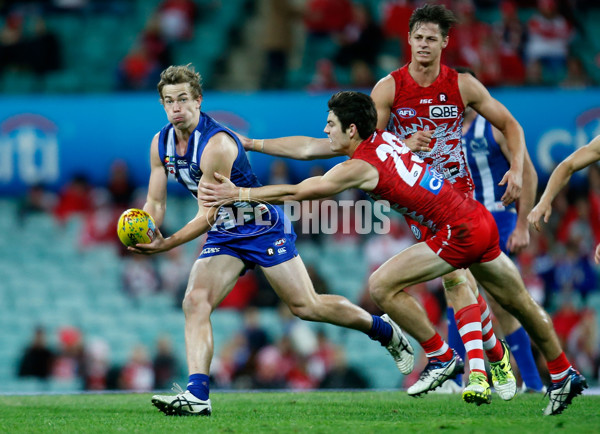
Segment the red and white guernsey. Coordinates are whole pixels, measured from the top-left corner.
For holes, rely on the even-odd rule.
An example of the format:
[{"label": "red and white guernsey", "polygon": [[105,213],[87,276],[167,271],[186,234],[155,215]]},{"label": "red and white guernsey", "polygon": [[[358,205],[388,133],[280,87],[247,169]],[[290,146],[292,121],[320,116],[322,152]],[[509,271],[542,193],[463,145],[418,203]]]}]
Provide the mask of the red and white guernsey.
[{"label": "red and white guernsey", "polygon": [[462,151],[461,142],[464,107],[458,84],[458,72],[442,64],[437,78],[429,87],[423,87],[416,83],[410,74],[407,65],[391,73],[395,83],[395,95],[387,130],[403,140],[420,130],[434,130],[433,137],[429,147],[433,149],[429,152],[416,152],[426,163],[431,165],[457,188],[463,192],[471,194],[474,186]]},{"label": "red and white guernsey", "polygon": [[440,226],[456,222],[462,216],[472,211],[474,201],[468,199],[468,196],[457,191],[431,166],[427,164],[394,135],[386,131],[377,130],[369,139],[362,142],[357,148],[351,158],[363,160],[369,163],[377,169],[379,173],[378,185],[369,194],[376,200],[382,199],[390,202],[391,208],[435,232]]},{"label": "red and white guernsey", "polygon": [[391,132],[377,130],[374,134],[358,146],[351,158],[365,161],[370,164],[378,171],[379,176],[378,185],[368,194],[376,200],[382,199],[388,201],[393,209],[419,224],[430,229],[430,236],[424,241],[435,253],[455,268],[466,268],[475,262],[485,262],[493,260],[500,255],[498,231],[493,217],[479,202],[455,189],[443,176],[414,153]]}]

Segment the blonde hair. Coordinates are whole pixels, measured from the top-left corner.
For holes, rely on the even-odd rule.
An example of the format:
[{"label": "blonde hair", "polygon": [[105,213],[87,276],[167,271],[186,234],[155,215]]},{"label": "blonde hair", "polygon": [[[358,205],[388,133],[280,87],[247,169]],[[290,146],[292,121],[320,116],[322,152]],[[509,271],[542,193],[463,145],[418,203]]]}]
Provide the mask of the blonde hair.
[{"label": "blonde hair", "polygon": [[188,65],[172,65],[161,72],[160,80],[157,86],[161,102],[163,99],[162,91],[165,85],[172,85],[185,83],[189,83],[192,94],[191,96],[195,99],[202,96],[202,78],[200,73],[196,72],[191,63],[186,64]]}]

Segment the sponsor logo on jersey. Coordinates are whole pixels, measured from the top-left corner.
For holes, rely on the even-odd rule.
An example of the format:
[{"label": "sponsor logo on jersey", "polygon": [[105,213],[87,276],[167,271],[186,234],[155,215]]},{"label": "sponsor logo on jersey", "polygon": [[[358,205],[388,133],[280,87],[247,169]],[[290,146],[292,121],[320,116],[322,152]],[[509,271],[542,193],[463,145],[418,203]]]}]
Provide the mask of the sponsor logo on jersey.
[{"label": "sponsor logo on jersey", "polygon": [[438,96],[438,101],[441,102],[447,102],[448,98],[446,94],[444,93],[440,93]]},{"label": "sponsor logo on jersey", "polygon": [[416,110],[412,108],[401,108],[397,110],[397,112],[400,117],[405,119],[410,118],[416,116]]},{"label": "sponsor logo on jersey", "polygon": [[174,157],[166,156],[164,160],[165,166],[167,170],[169,173],[174,175],[176,173],[175,164],[175,159]]},{"label": "sponsor logo on jersey", "polygon": [[281,255],[282,254],[286,253],[287,251],[286,247],[280,247],[279,249],[278,247],[277,253]]},{"label": "sponsor logo on jersey", "polygon": [[220,247],[207,247],[202,250],[201,255],[217,253],[221,252],[220,251]]},{"label": "sponsor logo on jersey", "polygon": [[164,163],[166,168],[169,173],[174,175],[176,173],[175,164],[175,157],[167,156],[166,156],[164,160]]},{"label": "sponsor logo on jersey", "polygon": [[419,184],[419,185],[435,195],[437,195],[441,189],[443,185],[444,179],[443,175],[438,172],[430,166],[428,165],[425,170],[424,174]]},{"label": "sponsor logo on jersey", "polygon": [[193,178],[197,179],[201,177],[201,171],[199,165],[196,163],[192,162],[189,167],[190,173],[191,174]]},{"label": "sponsor logo on jersey", "polygon": [[412,223],[410,227],[414,236],[417,240],[421,240],[422,236],[421,230],[416,226],[413,224]]},{"label": "sponsor logo on jersey", "polygon": [[482,137],[478,138],[474,138],[470,140],[469,147],[471,152],[476,153],[484,153],[489,154],[488,150],[489,146],[486,138],[485,137]]},{"label": "sponsor logo on jersey", "polygon": [[420,99],[420,104],[430,104],[434,101],[431,99]]},{"label": "sponsor logo on jersey", "polygon": [[277,240],[276,240],[274,244],[276,246],[281,246],[285,244],[286,243],[286,239],[285,238],[281,238]]},{"label": "sponsor logo on jersey", "polygon": [[268,256],[273,256],[275,253],[275,249],[271,247],[267,248],[266,252]]},{"label": "sponsor logo on jersey", "polygon": [[449,165],[443,168],[443,172],[444,178],[448,179],[452,178],[460,173],[460,167],[457,165]]},{"label": "sponsor logo on jersey", "polygon": [[455,105],[433,105],[429,107],[429,117],[432,119],[449,119],[458,117],[458,107]]}]

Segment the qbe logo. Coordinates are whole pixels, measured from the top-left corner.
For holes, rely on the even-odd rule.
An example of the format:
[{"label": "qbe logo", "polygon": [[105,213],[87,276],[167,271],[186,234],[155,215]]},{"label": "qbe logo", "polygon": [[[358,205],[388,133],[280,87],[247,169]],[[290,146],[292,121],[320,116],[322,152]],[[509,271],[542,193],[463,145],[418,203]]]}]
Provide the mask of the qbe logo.
[{"label": "qbe logo", "polygon": [[458,107],[455,105],[433,105],[429,107],[429,117],[432,119],[441,119],[458,118]]}]

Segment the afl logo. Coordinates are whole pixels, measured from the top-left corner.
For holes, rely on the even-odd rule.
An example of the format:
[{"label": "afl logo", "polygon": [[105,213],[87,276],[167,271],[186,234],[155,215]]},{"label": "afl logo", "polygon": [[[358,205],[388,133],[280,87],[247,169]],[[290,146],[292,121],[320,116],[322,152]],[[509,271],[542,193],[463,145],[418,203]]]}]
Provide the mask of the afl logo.
[{"label": "afl logo", "polygon": [[412,108],[401,108],[397,110],[398,115],[402,118],[410,118],[415,116],[417,111]]},{"label": "afl logo", "polygon": [[417,226],[413,225],[411,225],[411,230],[413,234],[417,240],[421,240],[422,234],[420,230]]}]

